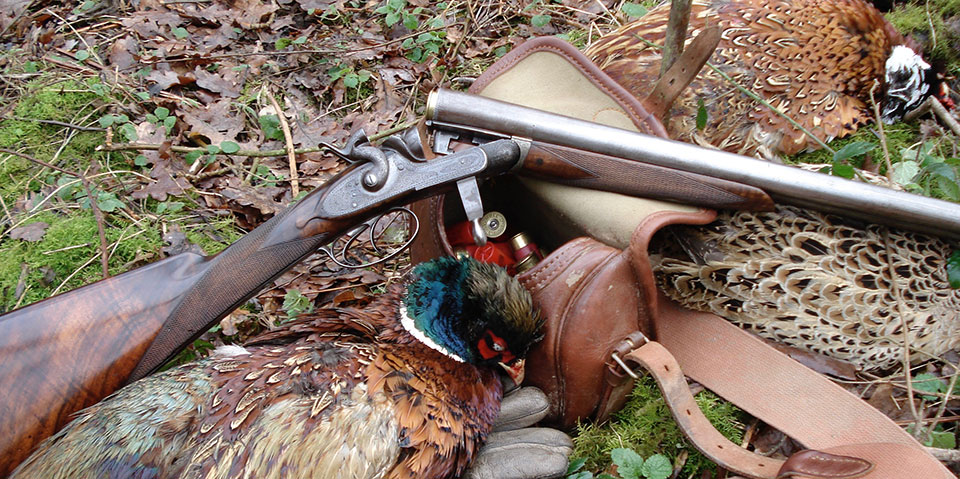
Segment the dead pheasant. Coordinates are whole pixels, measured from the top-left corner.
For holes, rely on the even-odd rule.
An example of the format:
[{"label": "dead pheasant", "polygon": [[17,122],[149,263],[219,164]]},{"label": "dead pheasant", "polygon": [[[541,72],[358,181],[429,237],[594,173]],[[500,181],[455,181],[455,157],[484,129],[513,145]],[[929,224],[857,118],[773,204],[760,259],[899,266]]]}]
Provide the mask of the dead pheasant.
[{"label": "dead pheasant", "polygon": [[875,225],[865,225],[830,215],[781,205],[774,213],[722,212],[715,223],[702,227],[673,227],[652,262],[662,291],[685,306],[716,314],[769,339],[846,360],[868,370],[886,369],[900,364],[904,357],[904,325],[914,362],[932,359],[960,346],[960,290],[951,289],[947,274],[947,260],[956,245],[929,236]]},{"label": "dead pheasant", "polygon": [[[882,118],[890,123],[924,100],[934,78],[927,65],[872,5],[865,0],[694,0],[688,33],[691,38],[707,26],[719,25],[722,30],[721,41],[709,62],[745,88],[752,91],[826,142],[850,134],[873,118],[868,95],[875,80],[884,84],[876,93],[877,102],[883,97]],[[706,66],[673,105],[664,124],[672,138],[743,154],[771,157],[819,148],[818,144],[767,107],[751,99],[714,71]],[[585,52],[604,72],[640,98],[646,97],[659,74],[661,52],[647,43],[663,45],[670,3],[654,8],[642,18],[598,39]],[[707,126],[700,131],[696,127],[699,100],[707,111]]]},{"label": "dead pheasant", "polygon": [[324,309],[268,333],[245,346],[222,347],[212,357],[137,381],[89,409],[47,441],[13,473],[13,478],[280,478],[284,477],[363,478],[439,478],[460,476],[476,455],[498,413],[502,389],[495,369],[499,363],[515,373],[522,372],[522,358],[537,337],[540,323],[527,292],[500,267],[446,257],[417,266],[413,279],[403,286],[395,286],[363,309]]}]

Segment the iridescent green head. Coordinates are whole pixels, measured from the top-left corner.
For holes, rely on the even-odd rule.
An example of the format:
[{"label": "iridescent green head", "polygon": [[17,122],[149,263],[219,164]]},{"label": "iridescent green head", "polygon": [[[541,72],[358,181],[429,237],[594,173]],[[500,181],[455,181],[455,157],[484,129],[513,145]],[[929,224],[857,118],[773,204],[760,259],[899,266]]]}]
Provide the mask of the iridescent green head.
[{"label": "iridescent green head", "polygon": [[529,292],[501,267],[471,259],[439,258],[420,264],[415,268],[403,302],[405,313],[404,326],[424,343],[459,361],[477,364],[512,364],[525,356],[532,344],[539,340],[542,322],[534,308]]}]

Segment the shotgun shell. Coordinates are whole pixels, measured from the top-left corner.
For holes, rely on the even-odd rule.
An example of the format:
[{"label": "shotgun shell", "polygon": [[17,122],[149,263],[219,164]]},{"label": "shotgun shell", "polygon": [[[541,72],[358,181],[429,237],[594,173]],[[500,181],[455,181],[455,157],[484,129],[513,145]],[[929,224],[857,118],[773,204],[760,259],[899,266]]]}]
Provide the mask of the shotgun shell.
[{"label": "shotgun shell", "polygon": [[505,216],[499,212],[495,211],[490,211],[481,217],[480,224],[488,238],[496,238],[502,235],[507,230],[507,222]]},{"label": "shotgun shell", "polygon": [[517,273],[522,273],[534,267],[539,261],[535,255],[532,254],[520,261],[515,264],[515,268]]},{"label": "shotgun shell", "polygon": [[452,246],[460,246],[473,245],[475,244],[472,233],[472,225],[470,221],[466,221],[447,226],[446,231],[447,239]]},{"label": "shotgun shell", "polygon": [[514,251],[514,256],[517,261],[521,261],[525,259],[530,255],[534,255],[538,261],[543,258],[536,244],[531,242],[529,237],[525,233],[521,232],[513,236],[510,241],[511,246]]}]

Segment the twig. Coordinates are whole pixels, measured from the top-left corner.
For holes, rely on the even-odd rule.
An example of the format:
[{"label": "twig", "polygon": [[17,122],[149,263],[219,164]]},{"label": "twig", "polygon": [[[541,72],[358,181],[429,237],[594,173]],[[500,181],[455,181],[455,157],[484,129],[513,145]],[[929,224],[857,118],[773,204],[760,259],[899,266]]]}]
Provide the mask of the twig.
[{"label": "twig", "polygon": [[79,244],[65,247],[47,251],[41,252],[41,254],[45,255],[49,255],[78,248],[86,247],[90,246],[90,243],[82,243],[84,244]]},{"label": "twig", "polygon": [[28,263],[24,262],[21,265],[21,270],[15,290],[14,289],[15,295],[16,303],[19,304],[22,297],[26,291],[26,281],[27,275],[30,269]]},{"label": "twig", "polygon": [[924,2],[925,7],[925,11],[926,17],[931,33],[932,42],[931,51],[935,51],[937,48],[937,35],[931,15],[929,6],[929,2]]},{"label": "twig", "polygon": [[107,129],[96,127],[86,127],[69,123],[51,120],[36,119],[11,116],[8,116],[1,119],[9,120],[33,122],[56,125],[81,131],[94,132],[103,132]]},{"label": "twig", "polygon": [[945,449],[929,447],[924,448],[938,460],[951,464],[960,464],[960,450],[952,449]]},{"label": "twig", "polygon": [[285,141],[290,173],[291,193],[293,197],[299,196],[299,184],[295,151],[292,136],[289,125],[286,119],[283,111],[280,107],[273,93],[269,88],[265,88],[265,91],[276,112],[284,137]]},{"label": "twig", "polygon": [[100,253],[103,278],[105,279],[109,277],[109,272],[108,268],[109,256],[107,250],[107,242],[106,238],[103,214],[98,205],[97,198],[94,197],[87,178],[85,174],[81,174],[79,177],[85,191],[96,221],[100,243]]},{"label": "twig", "polygon": [[[97,147],[97,151],[125,151],[148,150],[159,150],[162,145],[151,143],[125,143],[117,144],[101,145]],[[287,155],[287,149],[281,150],[239,150],[235,153],[231,153],[232,156],[261,157],[277,157]],[[170,151],[181,153],[189,153],[195,151],[199,151],[206,154],[209,151],[204,147],[196,147],[170,146]],[[318,152],[325,150],[321,147],[311,147],[307,148],[294,149],[294,154],[300,154]]]},{"label": "twig", "polygon": [[[951,397],[952,392],[957,382],[958,376],[960,376],[960,370],[954,365],[950,363],[944,363],[953,368],[953,373],[946,389],[946,396],[941,403],[936,414],[935,418],[943,418],[947,405]],[[926,435],[928,442],[932,437],[935,427],[938,423],[938,421],[932,421]]]},{"label": "twig", "polygon": [[673,0],[671,3],[661,62],[660,76],[662,77],[682,53],[687,34],[691,5],[691,0]]},{"label": "twig", "polygon": [[2,206],[2,208],[5,214],[7,221],[10,225],[13,225],[14,221],[12,216],[1,194],[0,196],[0,206]]},{"label": "twig", "polygon": [[391,135],[398,132],[405,130],[417,123],[417,120],[406,122],[386,130],[379,132],[368,137],[369,142],[373,142]]},{"label": "twig", "polygon": [[19,157],[51,169],[79,178],[80,176],[73,172],[32,157],[32,156],[15,151],[4,148],[0,148],[0,152],[5,153]]},{"label": "twig", "polygon": [[880,86],[879,81],[875,79],[873,84],[869,92],[871,103],[872,104],[876,122],[879,128],[879,137],[884,155],[886,166],[886,175],[887,179],[892,179],[892,165],[888,149],[883,123],[880,112],[879,104],[875,102],[874,94],[875,90]]},{"label": "twig", "polygon": [[914,120],[931,110],[939,120],[946,124],[955,135],[960,136],[960,123],[950,114],[939,100],[935,96],[930,96],[920,106],[904,115],[903,120],[909,122]]},{"label": "twig", "polygon": [[[75,276],[98,258],[99,254],[91,257],[79,267],[77,268],[58,285],[50,295],[50,296],[54,296]],[[120,242],[130,239],[146,231],[141,229],[129,236],[122,236],[111,245],[115,249]]]},{"label": "twig", "polygon": [[896,313],[900,318],[901,326],[900,326],[903,338],[903,351],[902,364],[907,392],[907,399],[914,422],[915,426],[913,432],[914,438],[919,438],[922,426],[922,420],[915,404],[910,365],[910,347],[909,330],[904,311],[902,297],[896,279],[898,275],[895,270],[894,262],[891,254],[892,248],[889,236],[889,228],[882,226],[884,244],[891,281],[891,292],[897,300]]}]

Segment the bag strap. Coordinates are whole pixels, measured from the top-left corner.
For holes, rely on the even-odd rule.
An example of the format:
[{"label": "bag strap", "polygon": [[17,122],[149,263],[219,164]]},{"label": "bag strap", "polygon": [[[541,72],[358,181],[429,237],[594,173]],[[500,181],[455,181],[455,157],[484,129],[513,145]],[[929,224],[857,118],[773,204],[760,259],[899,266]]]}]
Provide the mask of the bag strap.
[{"label": "bag strap", "polygon": [[[684,309],[656,290],[648,254],[649,242],[653,232],[661,226],[654,218],[647,218],[634,232],[629,249],[641,294],[649,308],[657,343],[650,343],[632,351],[625,359],[644,366],[656,379],[674,416],[688,438],[706,455],[724,468],[755,478],[808,477],[852,477],[897,478],[901,477],[950,478],[955,477],[911,436],[884,414],[823,376],[787,356],[761,340],[716,315]],[[815,451],[794,455],[784,463],[748,452],[723,438],[699,413],[682,375],[688,376],[739,407]],[[864,470],[863,459],[877,467]]]}]

